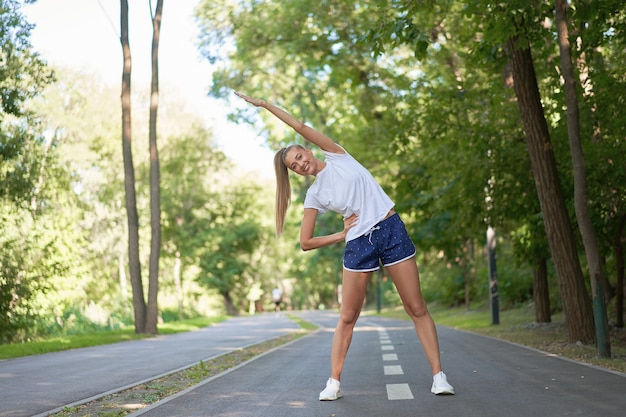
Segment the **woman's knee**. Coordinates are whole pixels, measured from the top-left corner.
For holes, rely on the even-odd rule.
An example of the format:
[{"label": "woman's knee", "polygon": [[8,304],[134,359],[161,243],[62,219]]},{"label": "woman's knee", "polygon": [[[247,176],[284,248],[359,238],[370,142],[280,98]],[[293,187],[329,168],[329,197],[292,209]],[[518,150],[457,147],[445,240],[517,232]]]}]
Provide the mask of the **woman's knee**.
[{"label": "woman's knee", "polygon": [[360,314],[360,309],[348,308],[342,308],[340,311],[339,320],[344,324],[354,326]]},{"label": "woman's knee", "polygon": [[405,310],[410,317],[415,318],[420,318],[428,315],[429,313],[425,302],[414,302],[416,303],[405,304],[404,306]]}]

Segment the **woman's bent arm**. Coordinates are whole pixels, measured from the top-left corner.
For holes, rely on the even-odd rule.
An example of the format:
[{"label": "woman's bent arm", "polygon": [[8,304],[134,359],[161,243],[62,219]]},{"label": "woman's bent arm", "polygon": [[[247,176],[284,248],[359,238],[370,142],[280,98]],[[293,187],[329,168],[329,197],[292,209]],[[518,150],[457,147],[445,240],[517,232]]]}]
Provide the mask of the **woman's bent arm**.
[{"label": "woman's bent arm", "polygon": [[318,212],[316,209],[310,208],[305,208],[300,233],[300,244],[303,251],[306,251],[319,248],[344,241],[346,237],[348,230],[354,226],[358,220],[358,216],[354,214],[344,220],[344,229],[340,232],[329,235],[314,237],[315,222]]}]

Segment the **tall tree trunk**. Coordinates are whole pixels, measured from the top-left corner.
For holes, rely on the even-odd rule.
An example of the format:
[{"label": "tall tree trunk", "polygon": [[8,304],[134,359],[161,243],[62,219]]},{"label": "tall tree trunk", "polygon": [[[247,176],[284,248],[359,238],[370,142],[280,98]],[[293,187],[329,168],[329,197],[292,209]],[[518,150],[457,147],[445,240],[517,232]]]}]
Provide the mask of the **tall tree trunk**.
[{"label": "tall tree trunk", "polygon": [[[593,84],[591,77],[592,72],[587,62],[586,55],[582,47],[582,37],[578,36],[575,43],[580,53],[576,57],[576,67],[578,70],[578,82],[581,88],[582,96],[591,102],[590,115],[593,123],[592,134],[592,142],[599,145],[603,140],[603,133],[600,120],[598,116],[599,110],[598,102],[595,96]],[[614,294],[611,285],[606,273],[606,263],[603,258],[601,262],[603,273],[600,278],[602,286],[604,290],[604,300],[607,307]],[[577,31],[584,30],[585,23],[581,23],[581,28]],[[568,54],[571,54],[571,48],[569,48]],[[570,37],[574,34],[570,33]]]},{"label": "tall tree trunk", "polygon": [[121,101],[122,107],[122,134],[126,205],[129,237],[129,268],[133,298],[133,304],[135,320],[135,333],[145,333],[146,306],[144,298],[139,255],[139,230],[136,200],[134,167],[132,157],[131,134],[131,54],[129,41],[128,20],[128,0],[121,0],[121,41],[123,53],[123,67]]},{"label": "tall tree trunk", "polygon": [[599,356],[610,357],[610,343],[606,310],[602,285],[604,274],[595,231],[588,211],[586,171],[583,151],[580,138],[579,116],[575,74],[572,62],[567,21],[567,0],[555,0],[555,14],[561,65],[561,72],[564,82],[567,116],[567,129],[573,168],[574,186],[574,205],[577,222],[581,234],[586,256],[590,277],[595,321],[596,339]]},{"label": "tall tree trunk", "polygon": [[538,260],[534,266],[533,275],[533,299],[535,306],[536,323],[547,323],[551,322],[551,316],[548,281],[547,266],[547,260],[543,258]]},{"label": "tall tree trunk", "polygon": [[159,88],[158,55],[163,4],[163,0],[158,0],[155,13],[151,16],[153,31],[151,54],[151,67],[152,71],[149,126],[150,172],[150,200],[151,222],[151,247],[149,265],[149,284],[146,328],[147,332],[153,334],[157,334],[158,308],[158,289],[159,263],[161,247],[161,221],[160,192],[160,174],[157,141],[157,120]]},{"label": "tall tree trunk", "polygon": [[569,342],[592,342],[594,338],[594,323],[590,297],[586,289],[573,234],[558,176],[556,161],[550,140],[547,123],[543,111],[530,49],[529,45],[519,46],[517,35],[507,40],[512,67],[515,91],[525,132],[528,151],[545,225],[547,237],[558,276],[565,318],[567,323]]},{"label": "tall tree trunk", "polygon": [[225,291],[226,292],[221,292],[222,297],[223,296],[225,308],[226,310],[226,314],[232,316],[236,316],[240,315],[238,310],[235,306],[229,292]]}]

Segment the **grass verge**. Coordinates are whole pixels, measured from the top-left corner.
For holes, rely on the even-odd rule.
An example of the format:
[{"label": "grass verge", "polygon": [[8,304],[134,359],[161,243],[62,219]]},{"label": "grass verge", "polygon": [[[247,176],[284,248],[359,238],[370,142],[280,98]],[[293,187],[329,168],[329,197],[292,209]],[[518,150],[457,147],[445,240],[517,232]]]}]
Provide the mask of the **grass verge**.
[{"label": "grass verge", "polygon": [[[56,336],[24,343],[19,343],[0,345],[0,360],[54,352],[72,349],[103,345],[126,341],[152,337],[152,335],[140,334],[136,334],[132,327],[121,329],[87,333],[83,334]],[[209,326],[217,323],[226,319],[226,316],[218,316],[214,317],[206,317],[163,323],[158,326],[159,334],[162,335],[180,333],[189,331]]]}]

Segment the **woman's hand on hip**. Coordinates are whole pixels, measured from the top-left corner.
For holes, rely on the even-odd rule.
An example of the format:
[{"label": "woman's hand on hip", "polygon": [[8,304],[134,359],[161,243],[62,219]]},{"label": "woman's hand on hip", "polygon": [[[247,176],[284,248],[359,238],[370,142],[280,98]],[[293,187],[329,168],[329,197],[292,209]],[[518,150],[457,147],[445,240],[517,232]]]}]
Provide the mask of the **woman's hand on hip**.
[{"label": "woman's hand on hip", "polygon": [[350,216],[344,219],[344,229],[343,231],[346,235],[348,231],[358,223],[358,215],[355,213]]}]

